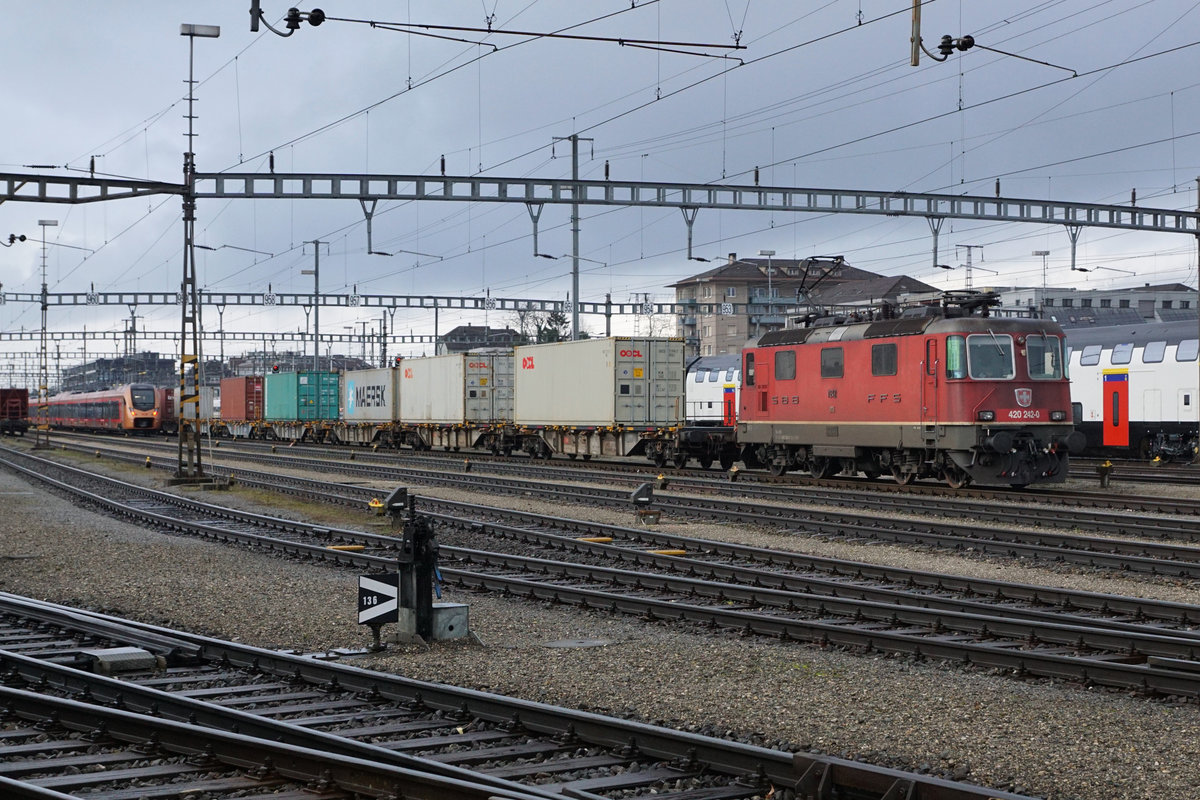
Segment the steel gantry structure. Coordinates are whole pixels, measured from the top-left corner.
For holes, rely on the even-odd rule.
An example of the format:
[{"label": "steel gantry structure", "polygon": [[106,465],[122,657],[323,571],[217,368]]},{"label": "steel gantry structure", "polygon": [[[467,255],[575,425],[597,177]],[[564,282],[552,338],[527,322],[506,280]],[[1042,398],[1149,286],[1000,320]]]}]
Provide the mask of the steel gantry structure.
[{"label": "steel gantry structure", "polygon": [[[303,173],[206,173],[187,169],[185,184],[105,178],[0,173],[0,201],[77,204],[159,194],[179,194],[187,201],[202,199],[281,199],[358,200],[368,223],[367,252],[371,252],[370,220],[378,201],[422,201],[522,203],[527,206],[536,242],[538,220],[544,205],[679,208],[687,232],[687,256],[691,258],[693,225],[700,209],[809,213],[827,213],[926,218],[933,237],[933,265],[938,265],[938,234],[945,218],[1024,224],[1061,224],[1070,238],[1072,268],[1080,229],[1087,227],[1192,235],[1200,252],[1200,212],[1122,205],[963,195],[837,189],[631,181],[454,176]],[[572,308],[557,307],[553,310],[583,311],[587,304],[572,296]],[[293,295],[297,305],[313,304],[312,295]],[[736,313],[731,304],[715,304],[715,313]],[[186,281],[177,303],[190,306]],[[270,293],[256,295],[265,306]],[[635,313],[653,313],[643,307]]]}]

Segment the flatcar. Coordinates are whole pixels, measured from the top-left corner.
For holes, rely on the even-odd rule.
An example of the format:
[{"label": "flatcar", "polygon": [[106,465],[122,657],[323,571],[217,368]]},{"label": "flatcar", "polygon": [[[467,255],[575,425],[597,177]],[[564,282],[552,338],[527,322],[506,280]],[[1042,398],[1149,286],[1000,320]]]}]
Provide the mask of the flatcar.
[{"label": "flatcar", "polygon": [[1195,453],[1198,421],[1197,408],[1200,382],[1199,343],[1196,320],[1068,329],[1067,335],[1072,391],[1074,425],[1086,438],[1088,452],[1139,458],[1190,459]]},{"label": "flatcar", "polygon": [[172,402],[174,391],[143,383],[133,383],[102,391],[59,394],[49,398],[48,420],[51,427],[79,430],[139,433],[172,433],[176,428]]},{"label": "flatcar", "polygon": [[902,485],[919,478],[940,478],[955,489],[969,483],[1018,486],[1066,480],[1070,451],[1082,451],[1083,437],[1073,430],[1063,331],[1054,321],[989,317],[990,296],[958,298],[949,295],[940,307],[915,308],[899,318],[864,322],[846,321],[767,333],[743,351],[743,381],[738,412],[737,437],[743,463],[779,474],[801,469],[819,477],[858,471],[872,477],[890,473]]}]

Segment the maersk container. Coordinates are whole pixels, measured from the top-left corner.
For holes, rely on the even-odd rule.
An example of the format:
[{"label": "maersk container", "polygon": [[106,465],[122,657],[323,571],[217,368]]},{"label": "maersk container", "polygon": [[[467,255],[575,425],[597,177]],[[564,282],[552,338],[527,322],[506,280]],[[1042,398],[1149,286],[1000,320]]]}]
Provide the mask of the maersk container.
[{"label": "maersk container", "polygon": [[243,377],[223,378],[220,382],[220,418],[226,421],[255,421],[263,419],[265,409],[263,376],[245,376]]},{"label": "maersk container", "polygon": [[684,385],[685,378],[684,345],[681,339],[613,337],[524,346],[515,348],[515,385],[514,422],[522,426],[625,427],[666,427],[680,425],[685,418]]},{"label": "maersk container", "polygon": [[339,413],[339,376],[338,372],[313,371],[303,371],[291,373],[274,373],[264,376],[265,402],[265,420],[276,421],[296,421],[337,420]]},{"label": "maersk container", "polygon": [[400,367],[400,418],[404,423],[437,424],[487,423],[512,420],[513,356],[508,354],[451,354],[442,356],[403,360]]},{"label": "maersk container", "polygon": [[348,371],[343,374],[341,397],[342,419],[349,423],[386,423],[398,420],[400,368],[377,368],[362,370]]}]

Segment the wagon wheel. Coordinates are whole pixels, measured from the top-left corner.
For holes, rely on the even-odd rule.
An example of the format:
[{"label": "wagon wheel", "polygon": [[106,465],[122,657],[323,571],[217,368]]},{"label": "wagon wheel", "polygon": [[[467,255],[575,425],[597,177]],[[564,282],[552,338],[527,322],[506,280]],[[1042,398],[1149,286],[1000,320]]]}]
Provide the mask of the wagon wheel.
[{"label": "wagon wheel", "polygon": [[577,453],[569,453],[568,456],[570,460],[576,460],[577,458]]},{"label": "wagon wheel", "polygon": [[665,466],[667,462],[665,453],[660,450],[654,453],[653,458],[653,462],[657,468],[661,468]]},{"label": "wagon wheel", "polygon": [[942,477],[950,488],[955,489],[959,489],[964,487],[971,482],[971,477],[967,472],[956,465],[947,465],[943,470]]},{"label": "wagon wheel", "polygon": [[897,465],[893,465],[891,470],[894,481],[898,484],[904,486],[910,485],[914,482],[916,475],[912,472],[906,472],[902,471],[901,467]]},{"label": "wagon wheel", "polygon": [[582,455],[582,457],[585,462],[591,460],[592,456],[590,453],[586,453]]},{"label": "wagon wheel", "polygon": [[673,463],[676,468],[682,469],[686,467],[689,459],[688,453],[683,452],[677,452],[674,456]]},{"label": "wagon wheel", "polygon": [[714,462],[714,458],[710,455],[706,455],[699,458],[699,464],[702,469],[707,470],[711,467]]},{"label": "wagon wheel", "polygon": [[778,477],[784,475],[788,470],[788,465],[785,463],[773,462],[769,466],[769,470],[772,475]]},{"label": "wagon wheel", "polygon": [[811,460],[810,473],[814,478],[823,479],[831,477],[837,470],[837,461],[833,459],[825,457],[816,457]]},{"label": "wagon wheel", "polygon": [[735,460],[734,455],[722,453],[719,459],[720,466],[723,471],[728,472],[733,467]]}]

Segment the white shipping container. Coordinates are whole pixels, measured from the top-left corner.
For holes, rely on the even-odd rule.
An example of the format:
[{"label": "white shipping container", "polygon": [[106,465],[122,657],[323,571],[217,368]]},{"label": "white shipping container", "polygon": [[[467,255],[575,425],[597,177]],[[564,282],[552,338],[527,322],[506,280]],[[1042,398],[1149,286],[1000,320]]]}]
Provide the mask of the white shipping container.
[{"label": "white shipping container", "polygon": [[341,379],[341,418],[348,423],[384,423],[397,421],[400,405],[398,400],[400,377],[400,368],[377,368],[373,369],[346,371]]},{"label": "white shipping container", "polygon": [[539,426],[605,427],[616,425],[639,427],[667,427],[681,424],[684,417],[684,343],[679,339],[614,337],[518,347],[515,351],[514,420],[518,425]]},{"label": "white shipping container", "polygon": [[461,424],[469,422],[492,422],[512,419],[512,355],[451,354],[442,356],[403,360],[400,367],[400,420],[406,423],[425,424]]},{"label": "white shipping container", "polygon": [[[202,386],[199,390],[199,419],[209,419],[220,418],[220,395],[218,387],[208,386]],[[177,386],[172,393],[172,399],[175,419],[178,419],[180,414],[180,393]],[[191,409],[189,405],[189,417]]]}]

